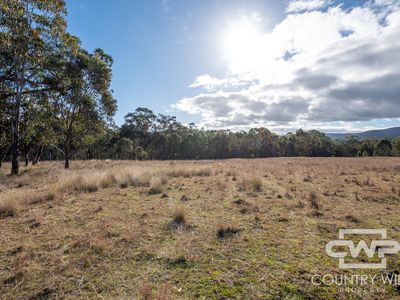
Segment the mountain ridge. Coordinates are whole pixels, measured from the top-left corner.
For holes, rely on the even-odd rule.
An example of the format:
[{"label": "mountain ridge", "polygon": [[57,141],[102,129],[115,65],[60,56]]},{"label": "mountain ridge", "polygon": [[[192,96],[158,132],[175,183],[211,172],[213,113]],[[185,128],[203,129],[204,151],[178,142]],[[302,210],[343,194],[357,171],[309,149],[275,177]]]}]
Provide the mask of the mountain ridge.
[{"label": "mountain ridge", "polygon": [[362,132],[354,133],[324,133],[331,138],[336,139],[343,139],[347,137],[348,136],[356,136],[362,139],[374,137],[377,138],[395,138],[400,136],[400,127],[391,127],[391,128],[372,130]]}]

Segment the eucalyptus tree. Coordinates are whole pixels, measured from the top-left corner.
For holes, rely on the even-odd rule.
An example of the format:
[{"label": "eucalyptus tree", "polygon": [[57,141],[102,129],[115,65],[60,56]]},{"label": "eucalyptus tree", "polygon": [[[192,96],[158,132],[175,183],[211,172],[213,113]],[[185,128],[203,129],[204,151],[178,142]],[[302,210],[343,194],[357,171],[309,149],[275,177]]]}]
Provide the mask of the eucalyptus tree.
[{"label": "eucalyptus tree", "polygon": [[143,148],[148,148],[150,144],[151,135],[155,132],[156,128],[156,120],[157,118],[153,111],[147,108],[139,107],[133,113],[128,113],[125,117],[125,122],[121,129],[121,135],[128,138],[132,139],[139,146]]},{"label": "eucalyptus tree", "polygon": [[62,67],[58,68],[57,80],[62,83],[57,92],[52,95],[52,101],[57,121],[57,129],[59,133],[59,142],[62,146],[61,150],[64,156],[65,168],[69,168],[69,162],[76,150],[95,141],[96,136],[106,130],[106,125],[112,123],[112,117],[115,113],[117,106],[110,87],[112,74],[111,69],[113,61],[111,57],[105,53],[102,49],[96,49],[92,54],[81,48],[78,38],[70,37],[68,43],[69,45],[62,60]]},{"label": "eucalyptus tree", "polygon": [[66,13],[64,0],[8,0],[0,2],[0,83],[1,89],[0,100],[10,105],[10,120],[12,164],[11,173],[18,174],[19,168],[20,142],[24,140],[27,132],[21,130],[21,125],[31,107],[36,105],[40,95],[51,90],[51,74],[49,61],[63,42],[66,26],[65,17]]},{"label": "eucalyptus tree", "polygon": [[176,120],[176,117],[162,114],[159,114],[156,120],[155,131],[153,140],[151,144],[152,146],[152,155],[157,158],[164,160],[177,158],[179,152],[181,148],[182,138],[182,124]]},{"label": "eucalyptus tree", "polygon": [[386,139],[381,139],[375,146],[373,155],[376,156],[391,156],[392,154],[392,148],[393,148],[390,140]]},{"label": "eucalyptus tree", "polygon": [[57,124],[52,105],[48,98],[48,93],[43,93],[36,102],[34,106],[30,106],[26,113],[24,120],[21,123],[21,131],[25,132],[24,138],[21,142],[21,153],[25,159],[25,165],[27,165],[30,158],[33,165],[36,165],[45,147],[52,147],[58,143],[56,128]]}]

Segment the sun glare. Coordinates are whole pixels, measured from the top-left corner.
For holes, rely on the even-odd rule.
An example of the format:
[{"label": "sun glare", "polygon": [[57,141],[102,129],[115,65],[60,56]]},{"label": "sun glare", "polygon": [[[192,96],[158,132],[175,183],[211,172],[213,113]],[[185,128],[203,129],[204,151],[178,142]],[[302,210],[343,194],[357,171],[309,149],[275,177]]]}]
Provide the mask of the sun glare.
[{"label": "sun glare", "polygon": [[231,63],[244,67],[247,65],[251,64],[258,55],[262,40],[262,35],[259,29],[255,23],[247,19],[245,19],[232,23],[224,34],[223,39],[223,47],[224,55],[226,59],[230,60]]}]

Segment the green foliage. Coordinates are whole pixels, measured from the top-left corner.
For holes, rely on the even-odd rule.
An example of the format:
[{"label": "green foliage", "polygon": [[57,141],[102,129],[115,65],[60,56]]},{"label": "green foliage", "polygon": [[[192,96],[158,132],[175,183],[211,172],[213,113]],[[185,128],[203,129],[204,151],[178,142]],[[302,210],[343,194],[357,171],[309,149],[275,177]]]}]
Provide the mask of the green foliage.
[{"label": "green foliage", "polygon": [[51,62],[56,55],[60,45],[64,43],[65,30],[66,26],[65,17],[66,13],[64,0],[38,0],[34,1],[22,0],[0,1],[0,18],[1,22],[0,41],[0,75],[1,101],[10,110],[2,111],[2,115],[9,113],[6,117],[9,121],[10,139],[10,146],[12,157],[12,174],[18,174],[19,168],[18,160],[21,143],[27,145],[28,132],[33,126],[32,121],[33,109],[44,107],[47,100],[45,94],[53,88],[54,76]]},{"label": "green foliage", "polygon": [[102,49],[96,49],[92,55],[80,47],[78,39],[74,38],[67,49],[67,52],[60,63],[61,67],[59,70],[58,75],[62,83],[51,99],[52,103],[55,108],[57,122],[60,135],[60,143],[63,149],[64,159],[68,168],[68,160],[72,157],[73,152],[81,148],[86,145],[93,143],[97,136],[102,133],[108,123],[116,110],[116,102],[110,91],[112,58],[104,53]]},{"label": "green foliage", "polygon": [[28,155],[38,158],[45,147],[54,147],[64,152],[66,164],[74,151],[94,142],[111,121],[116,109],[116,102],[110,91],[112,58],[101,49],[97,49],[91,54],[81,48],[79,40],[66,32],[66,12],[64,0],[9,0],[0,2],[0,18],[1,22],[0,39],[0,87],[1,91],[0,122],[0,162],[8,151],[12,156],[12,173],[17,175],[21,150],[28,161]]},{"label": "green foliage", "polygon": [[140,146],[138,146],[135,150],[135,154],[137,159],[140,160],[145,160],[149,158],[149,155],[147,151],[145,150]]},{"label": "green foliage", "polygon": [[396,139],[393,142],[393,156],[400,156],[400,137]]},{"label": "green foliage", "polygon": [[[215,159],[290,156],[326,157],[339,156],[371,156],[370,149],[376,154],[389,155],[387,142],[372,138],[363,140],[353,137],[342,140],[332,140],[323,133],[314,130],[310,131],[299,130],[295,133],[289,133],[285,135],[279,136],[264,128],[254,128],[248,131],[233,132],[228,130],[207,130],[196,128],[194,124],[184,125],[177,121],[175,117],[161,114],[157,116],[150,109],[140,108],[128,115],[125,123],[121,128],[111,127],[103,130],[97,135],[88,135],[96,141],[92,144],[83,144],[76,148],[75,157],[81,159],[104,159],[108,158],[115,159],[136,159],[140,160],[153,159]],[[396,146],[399,141],[393,140],[392,153],[397,153]],[[59,157],[48,149],[48,154],[52,153],[52,157]]]},{"label": "green foliage", "polygon": [[375,145],[374,152],[374,156],[391,156],[392,152],[392,145],[390,141],[386,139],[382,139],[380,142]]},{"label": "green foliage", "polygon": [[[184,125],[177,121],[175,117],[161,114],[157,116],[151,110],[144,108],[140,108],[127,115],[125,124],[119,129],[110,130],[105,137],[100,138],[90,149],[103,149],[107,155],[95,156],[101,158],[108,158],[127,159],[134,158],[142,160],[147,159],[214,159],[289,156],[327,157],[336,156],[371,156],[377,146],[380,150],[379,140],[373,138],[362,140],[356,137],[349,137],[343,140],[333,140],[324,134],[315,130],[307,131],[299,130],[295,133],[289,133],[285,135],[279,136],[264,128],[255,128],[245,131],[234,132],[227,130],[207,130],[196,128],[194,124]],[[78,157],[85,158],[84,153]]]},{"label": "green foliage", "polygon": [[119,159],[133,159],[134,157],[135,152],[134,147],[134,143],[131,139],[127,138],[122,138],[117,140],[116,147],[117,147],[116,151],[119,155]]}]

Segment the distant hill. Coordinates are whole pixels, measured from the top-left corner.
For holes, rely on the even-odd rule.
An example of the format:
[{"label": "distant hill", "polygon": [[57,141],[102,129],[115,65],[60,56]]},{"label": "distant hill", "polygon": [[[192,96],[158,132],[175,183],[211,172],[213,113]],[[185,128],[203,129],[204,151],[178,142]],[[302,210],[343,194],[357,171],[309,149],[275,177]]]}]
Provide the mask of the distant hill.
[{"label": "distant hill", "polygon": [[373,137],[378,138],[393,138],[400,137],[400,127],[392,127],[394,128],[390,128],[379,130],[374,130],[357,133],[326,133],[326,135],[334,139],[343,139],[347,136],[357,136],[361,139]]}]

